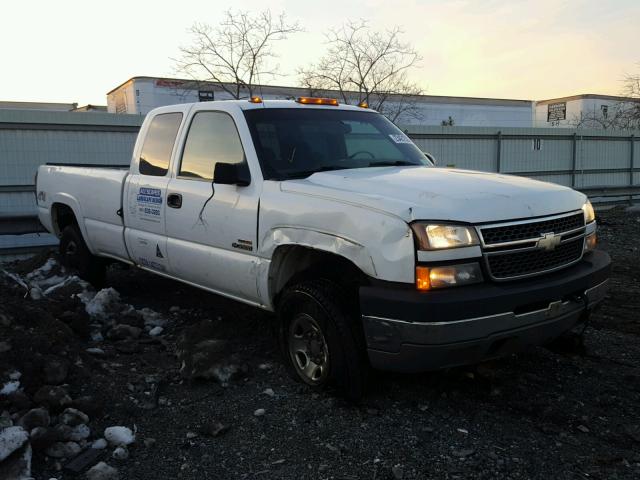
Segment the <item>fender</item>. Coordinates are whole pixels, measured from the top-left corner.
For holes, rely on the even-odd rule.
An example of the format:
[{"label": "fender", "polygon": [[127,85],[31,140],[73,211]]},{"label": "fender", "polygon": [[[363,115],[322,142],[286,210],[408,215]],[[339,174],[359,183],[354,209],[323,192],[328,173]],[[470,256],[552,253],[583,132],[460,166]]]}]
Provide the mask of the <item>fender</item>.
[{"label": "fender", "polygon": [[296,245],[330,253],[336,254],[349,260],[367,275],[376,277],[377,273],[374,262],[366,247],[350,239],[333,234],[297,227],[279,227],[270,230],[266,233],[261,242],[260,254],[271,259],[276,248],[283,245]]},{"label": "fender", "polygon": [[[91,244],[88,239],[88,236],[84,222],[84,217],[79,203],[76,198],[69,194],[60,192],[51,195],[51,201],[49,209],[49,214],[53,227],[53,206],[56,204],[62,204],[69,207],[73,212],[77,221],[78,226],[85,242],[89,250],[92,254],[96,254]],[[55,233],[59,236],[61,233],[54,225]]]}]

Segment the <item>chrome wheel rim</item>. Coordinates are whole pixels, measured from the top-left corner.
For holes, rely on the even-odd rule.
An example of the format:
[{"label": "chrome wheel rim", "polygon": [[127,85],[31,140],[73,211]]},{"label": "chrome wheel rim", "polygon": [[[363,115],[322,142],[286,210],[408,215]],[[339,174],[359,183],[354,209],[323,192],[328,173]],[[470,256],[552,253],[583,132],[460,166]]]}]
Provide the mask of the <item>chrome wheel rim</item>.
[{"label": "chrome wheel rim", "polygon": [[311,385],[318,385],[323,383],[327,378],[329,371],[329,353],[326,340],[319,325],[315,319],[306,313],[296,315],[289,326],[288,338],[289,354],[295,369],[302,380]]}]

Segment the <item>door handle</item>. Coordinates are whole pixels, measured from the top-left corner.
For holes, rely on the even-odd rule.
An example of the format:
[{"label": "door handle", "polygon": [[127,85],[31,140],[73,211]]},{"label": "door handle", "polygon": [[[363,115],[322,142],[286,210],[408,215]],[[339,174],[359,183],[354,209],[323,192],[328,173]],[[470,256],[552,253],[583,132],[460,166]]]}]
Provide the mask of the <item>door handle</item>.
[{"label": "door handle", "polygon": [[177,193],[170,193],[167,197],[167,205],[168,207],[177,209],[181,208],[182,204],[182,195]]}]

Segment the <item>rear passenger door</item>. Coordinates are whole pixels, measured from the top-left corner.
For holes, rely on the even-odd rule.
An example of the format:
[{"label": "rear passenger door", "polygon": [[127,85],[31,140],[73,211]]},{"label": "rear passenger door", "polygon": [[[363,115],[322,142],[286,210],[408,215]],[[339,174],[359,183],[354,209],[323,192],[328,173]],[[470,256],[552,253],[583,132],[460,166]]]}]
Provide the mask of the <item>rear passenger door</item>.
[{"label": "rear passenger door", "polygon": [[176,161],[176,177],[169,182],[168,196],[180,196],[180,205],[169,204],[166,212],[168,248],[172,275],[222,294],[259,303],[257,284],[256,265],[257,220],[260,182],[254,180],[247,186],[215,184],[214,169],[217,162],[237,164],[249,171],[244,149],[234,117],[228,112],[217,110],[203,110],[201,106],[191,117],[181,150]]},{"label": "rear passenger door", "polygon": [[151,121],[144,135],[144,141],[138,157],[134,159],[133,165],[137,165],[137,172],[134,166],[125,186],[123,211],[125,222],[125,239],[129,254],[133,261],[142,267],[159,272],[168,272],[168,265],[166,231],[166,197],[172,154],[183,114],[179,112],[157,114]]}]

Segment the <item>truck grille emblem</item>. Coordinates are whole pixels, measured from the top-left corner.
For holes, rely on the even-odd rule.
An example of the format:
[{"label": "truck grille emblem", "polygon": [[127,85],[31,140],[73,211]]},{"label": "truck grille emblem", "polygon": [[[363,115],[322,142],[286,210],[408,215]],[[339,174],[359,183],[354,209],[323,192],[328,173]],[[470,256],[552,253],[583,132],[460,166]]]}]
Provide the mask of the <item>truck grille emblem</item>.
[{"label": "truck grille emblem", "polygon": [[561,243],[562,237],[561,235],[556,235],[552,232],[543,234],[542,233],[542,237],[538,240],[536,245],[538,249],[549,251],[552,251]]}]

